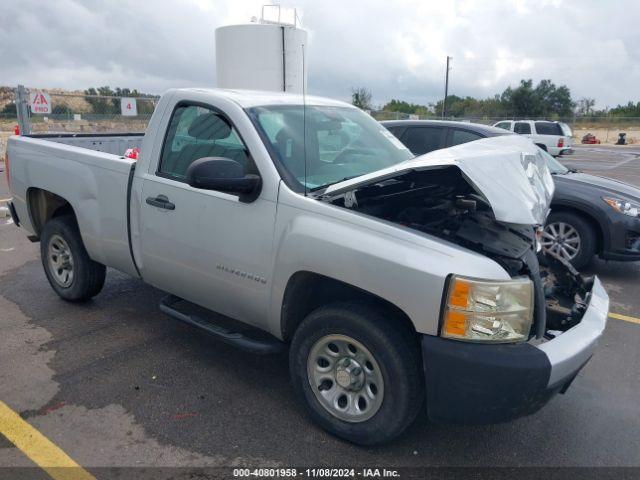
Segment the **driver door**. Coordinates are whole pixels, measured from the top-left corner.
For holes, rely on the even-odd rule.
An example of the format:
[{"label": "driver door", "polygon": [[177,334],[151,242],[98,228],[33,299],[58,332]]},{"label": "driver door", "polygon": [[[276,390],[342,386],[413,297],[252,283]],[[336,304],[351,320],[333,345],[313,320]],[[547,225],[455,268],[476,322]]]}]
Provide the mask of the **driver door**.
[{"label": "driver door", "polygon": [[145,175],[142,186],[141,225],[141,269],[143,278],[154,286],[209,309],[260,327],[265,322],[264,307],[270,298],[267,283],[269,275],[273,227],[277,204],[259,197],[250,203],[241,203],[237,196],[213,190],[204,190],[191,187],[185,180],[187,167],[197,159],[205,157],[223,157],[230,158],[242,164],[246,173],[259,173],[247,148],[229,119],[214,108],[200,105],[178,104],[171,117],[156,172]]}]

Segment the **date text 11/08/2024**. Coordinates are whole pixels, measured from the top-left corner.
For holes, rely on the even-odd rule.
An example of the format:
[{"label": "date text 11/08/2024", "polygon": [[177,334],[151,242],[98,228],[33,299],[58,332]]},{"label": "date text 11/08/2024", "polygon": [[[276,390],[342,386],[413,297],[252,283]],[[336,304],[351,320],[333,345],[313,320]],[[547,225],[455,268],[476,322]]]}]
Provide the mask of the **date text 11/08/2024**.
[{"label": "date text 11/08/2024", "polygon": [[286,477],[333,478],[353,478],[357,477],[368,478],[396,478],[400,476],[398,471],[393,469],[379,468],[362,468],[358,469],[348,468],[309,468],[301,470],[293,468],[272,468],[242,469],[233,469],[233,475],[235,478],[244,477],[273,477],[271,478]]}]

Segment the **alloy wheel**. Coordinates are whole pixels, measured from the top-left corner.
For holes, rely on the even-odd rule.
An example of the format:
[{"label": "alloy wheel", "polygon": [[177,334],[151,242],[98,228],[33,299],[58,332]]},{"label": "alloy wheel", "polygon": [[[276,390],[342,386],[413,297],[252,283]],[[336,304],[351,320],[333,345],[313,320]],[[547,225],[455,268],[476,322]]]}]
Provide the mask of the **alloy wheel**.
[{"label": "alloy wheel", "polygon": [[577,230],[570,224],[563,222],[554,222],[546,225],[543,232],[541,243],[542,247],[545,251],[549,251],[563,258],[568,261],[572,260],[579,254],[581,245],[581,238]]}]

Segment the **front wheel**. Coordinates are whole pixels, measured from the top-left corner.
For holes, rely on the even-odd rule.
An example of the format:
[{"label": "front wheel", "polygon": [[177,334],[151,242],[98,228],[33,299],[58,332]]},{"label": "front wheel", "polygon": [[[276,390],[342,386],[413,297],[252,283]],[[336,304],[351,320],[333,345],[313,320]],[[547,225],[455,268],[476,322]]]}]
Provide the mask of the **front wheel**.
[{"label": "front wheel", "polygon": [[414,333],[409,331],[400,320],[384,310],[357,303],[340,303],[317,309],[305,319],[295,333],[290,350],[290,367],[293,384],[296,392],[306,405],[313,419],[331,433],[358,444],[369,445],[385,443],[401,433],[413,422],[422,404],[424,393],[424,384],[418,343]]},{"label": "front wheel", "polygon": [[75,302],[88,300],[100,292],[105,282],[106,270],[105,266],[94,261],[90,258],[85,248],[74,215],[64,215],[52,219],[45,224],[41,237],[41,258],[48,281],[56,293],[65,300]]},{"label": "front wheel", "polygon": [[592,260],[596,252],[596,235],[591,225],[581,217],[571,212],[558,212],[550,214],[544,229],[541,242],[542,247],[545,251],[549,251],[563,258],[571,263],[576,269],[580,269],[588,265]]}]

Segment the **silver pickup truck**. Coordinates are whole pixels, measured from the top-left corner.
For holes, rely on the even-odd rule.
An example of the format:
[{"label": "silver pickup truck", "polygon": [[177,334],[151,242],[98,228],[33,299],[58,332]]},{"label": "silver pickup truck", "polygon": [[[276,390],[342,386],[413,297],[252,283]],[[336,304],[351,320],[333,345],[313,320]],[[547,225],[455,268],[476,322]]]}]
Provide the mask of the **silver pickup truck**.
[{"label": "silver pickup truck", "polygon": [[[13,197],[10,208],[15,224],[25,229],[32,240],[40,241],[43,269],[56,294],[68,301],[85,301],[101,292],[107,265],[141,279],[168,293],[160,310],[250,352],[269,353],[288,347],[293,387],[316,422],[334,434],[360,444],[383,443],[400,434],[424,407],[432,421],[468,423],[501,422],[537,411],[557,392],[563,392],[592,355],[607,322],[608,297],[597,277],[583,277],[561,259],[546,257],[539,261],[536,232],[547,215],[554,184],[538,149],[528,139],[507,137],[484,139],[415,158],[392,134],[362,111],[344,103],[321,98],[269,93],[179,88],[164,94],[143,137],[14,136],[8,140],[7,171]],[[117,154],[136,144],[142,149],[137,162]]]}]

